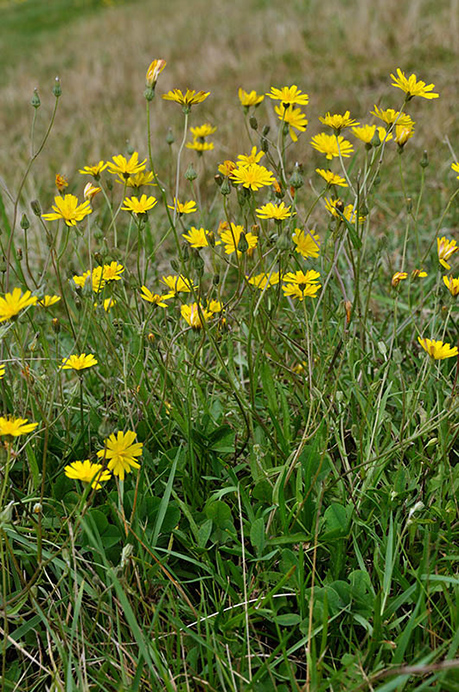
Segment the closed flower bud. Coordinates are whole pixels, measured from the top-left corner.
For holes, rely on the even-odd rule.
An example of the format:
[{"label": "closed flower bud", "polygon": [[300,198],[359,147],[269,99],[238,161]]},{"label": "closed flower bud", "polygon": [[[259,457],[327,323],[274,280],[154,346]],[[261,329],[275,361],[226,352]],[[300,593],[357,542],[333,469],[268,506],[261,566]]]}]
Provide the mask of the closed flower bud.
[{"label": "closed flower bud", "polygon": [[289,182],[291,187],[292,187],[296,190],[301,188],[304,184],[304,180],[300,172],[298,164],[296,164],[294,170],[292,174]]},{"label": "closed flower bud", "polygon": [[26,214],[24,213],[23,213],[20,224],[22,229],[25,231],[27,231],[30,227],[30,223]]},{"label": "closed flower bud", "polygon": [[178,261],[174,258],[172,258],[170,263],[172,268],[174,272],[179,272],[180,268],[180,265]]},{"label": "closed flower bud", "polygon": [[31,207],[34,214],[38,217],[40,217],[42,212],[40,204],[38,200],[32,200],[30,204]]},{"label": "closed flower bud", "polygon": [[228,178],[225,177],[220,187],[220,190],[221,194],[226,196],[230,194],[231,190],[231,186],[229,182]]},{"label": "closed flower bud", "polygon": [[208,236],[207,234],[207,239],[211,247],[215,247],[215,235],[213,231],[209,231]]},{"label": "closed flower bud", "polygon": [[214,285],[218,285],[220,282],[220,275],[218,273],[214,274],[214,275],[212,280]]},{"label": "closed flower bud", "polygon": [[147,339],[150,343],[154,343],[156,339],[155,335],[151,332],[147,335]]},{"label": "closed flower bud", "polygon": [[169,146],[173,144],[175,140],[171,127],[169,129],[166,136],[166,142]]},{"label": "closed flower bud", "polygon": [[194,168],[192,163],[190,163],[185,173],[185,179],[191,182],[192,182],[197,178],[197,174]]},{"label": "closed flower bud", "polygon": [[428,153],[427,150],[424,150],[422,158],[420,162],[420,166],[424,168],[428,167],[429,163]]},{"label": "closed flower bud", "polygon": [[260,146],[261,150],[265,153],[267,153],[269,149],[269,143],[266,137],[262,137],[260,141]]},{"label": "closed flower bud", "polygon": [[245,233],[241,233],[241,234],[237,248],[238,252],[244,253],[248,250],[249,246],[246,237]]},{"label": "closed flower bud", "polygon": [[250,126],[253,130],[257,130],[258,128],[258,122],[254,115],[250,116],[249,121]]},{"label": "closed flower bud", "polygon": [[53,88],[53,93],[56,98],[58,98],[62,95],[62,91],[59,77],[57,77],[56,76],[55,81]]},{"label": "closed flower bud", "polygon": [[135,149],[132,144],[128,141],[127,142],[126,150],[128,155],[131,156],[134,154],[135,150]]},{"label": "closed flower bud", "polygon": [[53,318],[52,321],[52,327],[53,331],[57,334],[59,333],[61,329],[60,322],[58,318]]},{"label": "closed flower bud", "polygon": [[18,261],[21,261],[23,258],[23,253],[21,248],[17,248],[17,257]]},{"label": "closed flower bud", "polygon": [[97,252],[94,253],[94,258],[99,265],[103,265],[104,263],[104,259],[101,253],[97,251]]},{"label": "closed flower bud", "polygon": [[40,107],[41,103],[37,88],[35,88],[34,91],[31,101],[31,105],[36,109],[38,109]]},{"label": "closed flower bud", "polygon": [[265,125],[262,130],[262,134],[265,138],[269,133],[270,129],[270,127],[269,125]]},{"label": "closed flower bud", "polygon": [[220,174],[216,174],[214,177],[214,179],[216,183],[219,187],[221,186],[223,182],[223,178]]},{"label": "closed flower bud", "polygon": [[408,213],[411,213],[412,211],[412,198],[410,197],[409,196],[406,200],[406,208]]}]

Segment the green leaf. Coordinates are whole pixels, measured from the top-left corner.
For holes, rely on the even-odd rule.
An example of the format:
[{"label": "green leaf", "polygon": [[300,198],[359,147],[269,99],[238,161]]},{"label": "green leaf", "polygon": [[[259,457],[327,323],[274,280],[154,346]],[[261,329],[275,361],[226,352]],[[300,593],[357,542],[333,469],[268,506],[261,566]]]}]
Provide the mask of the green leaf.
[{"label": "green leaf", "polygon": [[323,523],[322,528],[323,532],[321,537],[323,540],[341,538],[347,535],[349,527],[349,521],[348,510],[342,505],[338,503],[332,503],[326,510],[323,517]]},{"label": "green leaf", "polygon": [[231,511],[228,505],[222,501],[217,500],[207,505],[205,509],[205,513],[208,519],[210,519],[214,522],[217,527],[222,529],[226,528],[232,519],[231,515]]},{"label": "green leaf", "polygon": [[251,526],[250,533],[250,540],[252,544],[255,549],[258,556],[262,555],[266,543],[265,536],[265,524],[264,519],[260,517],[253,522]]}]

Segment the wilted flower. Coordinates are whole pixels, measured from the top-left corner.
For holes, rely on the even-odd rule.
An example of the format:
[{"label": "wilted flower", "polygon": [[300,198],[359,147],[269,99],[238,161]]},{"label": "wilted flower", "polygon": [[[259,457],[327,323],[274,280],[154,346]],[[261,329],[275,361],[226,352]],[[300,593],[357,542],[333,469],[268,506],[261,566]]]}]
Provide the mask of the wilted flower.
[{"label": "wilted flower", "polygon": [[453,297],[458,296],[459,294],[459,278],[455,278],[446,276],[443,276],[443,281],[445,285],[448,289]]},{"label": "wilted flower", "polygon": [[57,174],[55,177],[55,184],[58,191],[61,192],[66,188],[68,187],[68,182],[65,176],[61,175],[62,174]]},{"label": "wilted flower", "polygon": [[167,64],[165,60],[161,59],[153,60],[148,69],[146,75],[146,86],[150,88],[154,89],[158,79],[159,75]]},{"label": "wilted flower", "polygon": [[445,237],[437,238],[437,247],[438,257],[441,265],[448,270],[452,269],[451,268],[447,261],[453,254],[459,250],[459,248],[455,240],[449,240]]},{"label": "wilted flower", "polygon": [[403,280],[406,280],[408,276],[407,272],[402,272],[398,271],[397,273],[396,271],[392,277],[391,282],[392,287],[397,287],[399,283]]},{"label": "wilted flower", "polygon": [[96,194],[97,194],[101,191],[100,187],[93,186],[91,182],[89,182],[85,185],[84,192],[84,198],[90,202]]}]

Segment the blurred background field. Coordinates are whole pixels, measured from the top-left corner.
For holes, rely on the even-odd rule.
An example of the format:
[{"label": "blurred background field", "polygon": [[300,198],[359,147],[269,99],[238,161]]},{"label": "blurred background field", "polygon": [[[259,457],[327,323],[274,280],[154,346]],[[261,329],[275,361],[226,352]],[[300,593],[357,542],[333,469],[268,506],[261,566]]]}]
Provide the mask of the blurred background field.
[{"label": "blurred background field", "polygon": [[[152,59],[161,57],[169,62],[158,89],[159,95],[173,87],[211,90],[211,97],[192,119],[191,125],[208,120],[219,127],[214,150],[208,159],[212,164],[235,155],[241,145],[238,126],[241,119],[237,93],[238,87],[266,92],[271,85],[296,84],[310,96],[308,129],[295,153],[307,163],[313,154],[308,140],[321,129],[316,116],[348,109],[362,122],[384,93],[382,105],[397,107],[398,97],[391,88],[389,74],[398,67],[438,86],[441,98],[428,104],[428,111],[423,110],[410,148],[427,147],[432,161],[447,171],[450,158],[444,136],[448,135],[453,145],[458,133],[457,107],[459,28],[459,0],[388,0],[369,3],[365,0],[330,1],[302,0],[280,3],[263,0],[194,0],[192,4],[179,0],[162,1],[24,0],[0,4],[2,30],[0,41],[3,63],[0,78],[0,128],[4,134],[0,150],[0,173],[8,185],[14,185],[29,151],[26,138],[31,120],[30,97],[37,86],[44,110],[51,111],[53,79],[59,74],[63,90],[55,131],[31,182],[37,193],[52,188],[57,171],[72,177],[82,164],[125,151],[127,142],[144,154],[144,74]],[[154,112],[154,143],[156,156],[168,150],[165,139],[170,124],[177,139],[182,121],[175,109],[157,100]],[[414,121],[425,105],[414,102],[409,108]],[[261,121],[270,119],[264,104],[259,112]]]}]

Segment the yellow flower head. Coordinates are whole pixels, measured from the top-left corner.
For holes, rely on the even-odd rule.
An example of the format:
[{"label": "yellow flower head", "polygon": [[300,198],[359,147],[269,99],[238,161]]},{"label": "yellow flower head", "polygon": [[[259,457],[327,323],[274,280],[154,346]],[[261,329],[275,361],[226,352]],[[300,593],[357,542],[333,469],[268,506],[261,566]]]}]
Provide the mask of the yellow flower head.
[{"label": "yellow flower head", "polygon": [[236,167],[236,165],[233,161],[229,160],[225,160],[223,163],[218,166],[218,171],[223,175],[227,177],[229,177]]},{"label": "yellow flower head", "polygon": [[145,185],[157,185],[154,181],[154,176],[153,172],[144,170],[137,173],[131,176],[126,180],[122,178],[116,182],[121,183],[126,182],[127,186],[133,188],[138,189]]},{"label": "yellow flower head", "polygon": [[107,467],[114,475],[119,476],[120,480],[123,481],[126,473],[131,472],[132,468],[140,468],[140,464],[136,460],[142,453],[143,443],[134,443],[136,436],[135,431],[128,431],[124,433],[120,431],[117,434],[113,433],[104,441],[105,448],[97,453],[98,457],[108,460]]},{"label": "yellow flower head", "polygon": [[449,240],[445,237],[437,238],[437,247],[438,257],[441,265],[448,270],[452,269],[451,268],[447,261],[453,254],[459,250],[459,248],[455,240]]},{"label": "yellow flower head", "polygon": [[404,112],[396,111],[390,108],[384,110],[375,105],[374,110],[370,112],[388,125],[391,125],[395,123],[406,126],[414,125],[414,123],[409,115],[405,114]]},{"label": "yellow flower head", "polygon": [[338,135],[341,130],[352,125],[359,125],[359,123],[350,117],[350,111],[346,111],[344,115],[338,114],[331,115],[329,112],[323,117],[319,117],[320,121],[334,130]]},{"label": "yellow flower head", "polygon": [[238,96],[242,107],[248,108],[252,106],[256,107],[260,105],[264,99],[264,95],[260,95],[254,90],[248,92],[239,87]]},{"label": "yellow flower head", "polygon": [[[451,169],[456,172],[459,173],[459,162],[455,162],[451,164]],[[458,181],[459,179],[459,174],[457,177]]]},{"label": "yellow flower head", "polygon": [[213,312],[204,308],[201,304],[194,303],[190,305],[181,305],[181,314],[188,324],[188,325],[194,329],[202,329],[203,323],[209,320],[213,316]]},{"label": "yellow flower head", "polygon": [[187,202],[182,203],[174,197],[174,205],[168,205],[168,209],[176,210],[179,215],[193,213],[197,211],[197,206],[195,201],[191,200]]},{"label": "yellow flower head", "polygon": [[165,301],[171,298],[175,294],[171,293],[164,295],[153,294],[144,284],[141,288],[141,297],[146,301],[156,305],[160,307],[167,307],[167,303]]},{"label": "yellow flower head", "polygon": [[314,270],[310,270],[305,273],[301,271],[287,273],[283,278],[284,283],[282,287],[283,292],[286,297],[296,298],[302,302],[306,296],[314,298],[321,286],[318,282],[318,278],[320,277],[320,273]]},{"label": "yellow flower head", "polygon": [[187,234],[181,234],[185,239],[191,246],[193,248],[197,249],[209,246],[209,242],[207,236],[209,235],[209,231],[203,228],[198,229],[192,226]]},{"label": "yellow flower head", "polygon": [[55,184],[58,191],[61,192],[66,188],[68,187],[68,182],[65,176],[58,174],[55,177]]},{"label": "yellow flower head", "polygon": [[271,92],[266,94],[270,98],[281,102],[287,106],[292,104],[305,105],[309,102],[309,96],[301,91],[296,85],[291,85],[293,86],[280,88],[271,87]]},{"label": "yellow flower head", "polygon": [[205,151],[210,151],[214,149],[214,142],[207,142],[200,139],[194,139],[193,141],[186,144],[186,148],[196,151],[201,154]]},{"label": "yellow flower head", "polygon": [[121,275],[125,269],[123,265],[113,260],[110,264],[104,264],[102,268],[102,278],[103,282],[116,281],[121,280]]},{"label": "yellow flower head", "polygon": [[274,175],[263,166],[255,163],[245,165],[240,163],[230,176],[237,184],[241,184],[246,188],[256,191],[262,187],[272,185],[275,181]]},{"label": "yellow flower head", "polygon": [[167,64],[165,60],[161,59],[154,59],[151,63],[147,71],[146,76],[146,86],[150,88],[154,89],[158,79],[159,75]]},{"label": "yellow flower head", "polygon": [[[258,152],[256,146],[253,146],[250,155],[239,154],[237,158],[238,160],[237,165],[239,166],[244,165],[248,165],[254,163],[258,164],[261,159],[265,154],[265,152],[261,151]],[[233,165],[236,167],[236,164]]]},{"label": "yellow flower head", "polygon": [[190,128],[192,134],[194,138],[204,138],[211,135],[215,133],[218,127],[213,126],[209,123],[206,123],[200,126]]},{"label": "yellow flower head", "polygon": [[61,297],[57,295],[45,295],[43,298],[37,301],[37,304],[41,306],[46,308],[51,306],[55,304],[61,300]]},{"label": "yellow flower head", "polygon": [[400,146],[398,147],[403,147],[409,139],[413,136],[414,132],[414,126],[407,126],[395,124],[395,142]]},{"label": "yellow flower head", "polygon": [[83,353],[80,355],[71,355],[67,358],[62,359],[61,369],[70,369],[78,371],[91,367],[97,364],[98,362],[92,354],[87,354]]},{"label": "yellow flower head", "polygon": [[246,277],[249,284],[250,284],[261,290],[265,289],[278,284],[280,280],[280,272],[271,272],[270,274],[262,273],[255,275],[250,278]]},{"label": "yellow flower head", "polygon": [[275,111],[281,121],[287,124],[289,128],[289,132],[291,139],[295,142],[299,140],[294,130],[295,129],[301,132],[305,132],[308,122],[307,118],[302,112],[300,108],[295,108],[291,105],[287,107],[282,103],[274,108]]},{"label": "yellow flower head", "polygon": [[296,214],[291,212],[291,206],[287,207],[283,201],[278,204],[268,203],[257,209],[256,210],[256,214],[258,218],[269,219],[274,219],[279,221],[284,220]]},{"label": "yellow flower head", "polygon": [[225,254],[231,254],[237,251],[238,256],[242,255],[239,247],[242,240],[244,238],[246,242],[246,251],[249,256],[258,243],[258,236],[250,232],[245,234],[244,228],[240,225],[231,224],[231,228],[220,231],[221,240],[225,247]]},{"label": "yellow flower head", "polygon": [[446,276],[443,276],[443,281],[445,285],[450,292],[453,297],[455,297],[459,295],[459,278],[455,278]]},{"label": "yellow flower head", "polygon": [[208,304],[208,310],[212,313],[218,313],[222,311],[223,309],[223,304],[221,301],[213,300]]},{"label": "yellow flower head", "polygon": [[101,482],[104,482],[110,479],[111,473],[100,464],[93,463],[86,459],[87,460],[74,462],[64,467],[64,472],[67,477],[72,479],[79,480],[85,483],[90,483],[93,489],[99,489],[102,487]]},{"label": "yellow flower head", "polygon": [[30,305],[35,305],[37,302],[37,296],[31,296],[31,291],[26,291],[23,295],[20,288],[14,288],[11,293],[6,293],[4,297],[0,298],[0,322],[2,322],[13,318],[22,310]]},{"label": "yellow flower head", "polygon": [[309,257],[316,258],[319,256],[320,246],[320,237],[312,231],[304,232],[306,231],[296,228],[292,238],[296,246],[295,251],[301,254],[304,259],[311,258]]},{"label": "yellow flower head", "polygon": [[92,166],[86,166],[82,169],[79,169],[79,173],[83,175],[92,175],[97,181],[100,177],[100,174],[107,168],[108,164],[101,160],[96,164]]},{"label": "yellow flower head", "polygon": [[163,95],[162,98],[165,100],[173,101],[182,106],[184,112],[190,112],[192,105],[198,104],[204,101],[209,96],[210,92],[190,90],[188,89],[184,94],[180,89],[176,88]]},{"label": "yellow flower head", "polygon": [[[352,204],[344,206],[343,202],[339,199],[329,199],[325,198],[325,207],[333,216],[337,218],[341,218],[341,214],[351,223],[355,223],[357,217],[357,213]],[[365,215],[359,215],[359,221],[361,222],[365,220]]]},{"label": "yellow flower head", "polygon": [[320,169],[316,169],[316,172],[326,181],[328,185],[336,185],[344,187],[347,187],[348,185],[345,179],[329,170]]},{"label": "yellow flower head", "polygon": [[63,219],[68,226],[74,226],[86,216],[92,213],[89,201],[86,201],[79,205],[77,197],[71,194],[68,194],[62,197],[61,195],[55,197],[55,203],[52,207],[55,211],[52,213],[42,214],[42,218],[46,220],[58,220]]},{"label": "yellow flower head", "polygon": [[181,275],[170,275],[166,277],[162,277],[161,282],[165,284],[170,290],[173,296],[180,292],[191,292],[192,289],[196,289],[198,286],[193,285],[192,281]]},{"label": "yellow flower head", "polygon": [[24,434],[28,433],[35,429],[38,425],[38,423],[27,423],[27,419],[7,417],[2,416],[0,419],[0,435],[11,436],[15,437]]},{"label": "yellow flower head", "polygon": [[346,140],[340,135],[329,135],[325,133],[321,133],[311,138],[311,145],[321,153],[326,154],[326,158],[330,160],[334,157],[339,157],[340,153],[342,157],[350,157],[354,150],[351,143]]},{"label": "yellow flower head", "polygon": [[84,190],[84,199],[90,202],[91,202],[95,195],[97,195],[101,190],[101,188],[93,185],[90,181],[85,185]]},{"label": "yellow flower head", "polygon": [[366,125],[359,127],[353,127],[352,130],[355,136],[362,141],[367,144],[372,144],[376,133],[378,137],[379,143],[383,142],[384,140],[388,141],[392,139],[392,134],[388,133],[385,128],[381,126],[377,127],[376,125]]},{"label": "yellow flower head", "polygon": [[435,85],[433,84],[428,85],[423,81],[417,79],[415,74],[411,74],[407,79],[405,75],[398,67],[397,69],[397,78],[392,74],[390,75],[393,80],[392,86],[399,88],[407,94],[407,100],[409,100],[415,96],[424,97],[422,98],[431,99],[438,98],[439,94],[431,92]]},{"label": "yellow flower head", "polygon": [[299,271],[286,273],[283,277],[283,281],[287,283],[300,284],[304,284],[317,283],[320,277],[320,273],[315,270],[309,270],[305,273],[300,270]]},{"label": "yellow flower head", "polygon": [[450,343],[444,343],[439,340],[433,340],[426,338],[420,339],[422,338],[418,337],[418,341],[422,347],[433,359],[437,360],[441,360],[446,358],[453,357],[459,355],[458,347],[451,348]]},{"label": "yellow flower head", "polygon": [[397,272],[396,271],[392,277],[391,282],[392,287],[397,287],[400,282],[407,279],[408,275],[407,272],[401,272]]},{"label": "yellow flower head", "polygon": [[138,158],[139,157],[138,152],[134,152],[128,161],[122,154],[113,156],[113,162],[108,162],[109,172],[113,174],[118,175],[125,180],[134,175],[146,169],[146,158],[140,164]]},{"label": "yellow flower head", "polygon": [[137,215],[137,216],[146,214],[150,210],[157,204],[156,198],[152,196],[147,197],[146,193],[141,196],[139,200],[139,198],[135,196],[129,198],[125,198],[124,202],[124,206],[121,207],[121,209],[129,211]]}]

